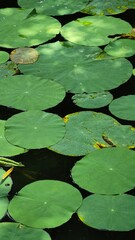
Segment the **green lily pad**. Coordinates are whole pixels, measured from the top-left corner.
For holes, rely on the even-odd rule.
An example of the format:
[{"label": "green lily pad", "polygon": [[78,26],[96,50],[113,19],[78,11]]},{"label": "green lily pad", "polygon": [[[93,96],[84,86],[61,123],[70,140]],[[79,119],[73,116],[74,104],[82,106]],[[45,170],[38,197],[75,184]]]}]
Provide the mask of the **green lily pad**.
[{"label": "green lily pad", "polygon": [[57,43],[46,44],[38,47],[37,49],[40,55],[39,59],[36,63],[27,65],[20,65],[19,68],[24,74],[28,74],[44,78],[51,79],[58,82],[64,86],[66,90],[75,93],[87,93],[100,92],[111,89],[115,88],[127,81],[131,77],[133,68],[131,64],[127,59],[121,58],[114,59],[103,57],[103,59],[100,55],[102,51],[100,48],[96,47],[81,46],[73,44],[67,44],[56,42]]},{"label": "green lily pad", "polygon": [[132,27],[129,23],[118,18],[111,17],[105,16],[86,16],[88,17],[78,18],[77,20],[69,22],[62,27],[61,33],[63,37],[69,41],[70,41],[77,44],[91,46],[99,46],[107,44],[111,41],[116,37],[110,37],[110,35],[114,35],[119,34],[128,33],[132,31]]},{"label": "green lily pad", "polygon": [[99,108],[107,105],[112,101],[113,97],[111,93],[106,91],[107,92],[100,92],[88,94],[86,93],[79,94],[75,94],[72,98],[73,102],[78,106],[84,108]]},{"label": "green lily pad", "polygon": [[108,54],[115,57],[130,57],[135,54],[135,41],[130,39],[120,39],[118,40],[117,40],[108,44],[104,49],[107,54]]},{"label": "green lily pad", "polygon": [[45,231],[41,229],[36,229],[24,226],[19,223],[7,222],[4,222],[0,223],[0,228],[1,238],[4,240],[5,240],[9,239],[9,235],[11,240],[12,237],[14,240],[31,240],[29,239],[36,240],[51,240],[51,239],[48,233]]},{"label": "green lily pad", "polygon": [[8,53],[4,51],[0,51],[0,64],[5,63],[9,58],[9,54]]},{"label": "green lily pad", "polygon": [[30,9],[26,10],[17,8],[6,8],[4,9],[0,9],[0,19],[1,25],[0,29],[1,33],[0,38],[0,45],[1,47],[10,48],[22,47],[39,45],[40,44],[49,40],[54,37],[59,33],[61,26],[59,22],[55,19],[49,16],[42,15],[38,14],[37,15],[33,14],[28,15],[31,11]]},{"label": "green lily pad", "polygon": [[28,64],[36,62],[39,56],[39,54],[34,48],[30,48],[26,47],[28,48],[20,48],[13,50],[10,54],[10,58],[12,61],[13,62],[17,64]]},{"label": "green lily pad", "polygon": [[5,135],[5,125],[6,121],[2,120],[0,120],[0,156],[4,156],[8,157],[9,156],[13,156],[21,154],[26,152],[27,151],[23,148],[18,147],[11,144],[6,140]]},{"label": "green lily pad", "polygon": [[135,77],[135,69],[133,69],[133,74]]},{"label": "green lily pad", "polygon": [[0,82],[0,104],[9,107],[11,107],[22,110],[42,110],[53,107],[54,106],[61,102],[65,96],[65,91],[62,85],[53,81],[29,75],[16,75],[18,76],[7,77],[6,79],[2,79]]},{"label": "green lily pad", "polygon": [[123,96],[112,101],[110,105],[109,104],[109,109],[112,114],[121,119],[129,120],[133,120],[134,122],[135,118],[135,103],[134,105],[135,99],[135,95],[130,95],[126,96]]},{"label": "green lily pad", "polygon": [[28,185],[21,189],[18,193],[11,201],[9,205],[8,211],[12,218],[17,221],[28,226],[36,228],[53,228],[61,225],[66,222],[70,219],[72,215],[80,206],[82,202],[82,197],[79,191],[71,185],[64,182],[57,181],[53,180],[40,180],[42,181],[37,181]]},{"label": "green lily pad", "polygon": [[35,149],[48,147],[54,144],[55,144],[62,139],[65,133],[65,128],[63,120],[57,115],[50,113],[39,111],[34,110],[25,112],[14,115],[6,121],[5,128],[5,136],[8,141],[14,145],[23,147],[27,149]]},{"label": "green lily pad", "polygon": [[106,0],[99,1],[101,0],[92,0],[94,1],[90,1],[90,2],[83,11],[85,13],[95,15],[111,15],[118,14],[124,12],[128,9],[135,8],[135,1],[133,0],[122,0],[116,1],[117,0],[112,1]]},{"label": "green lily pad", "polygon": [[[12,183],[13,185],[11,177],[8,176],[6,179],[2,180],[2,178],[5,172],[3,168],[0,168],[0,199],[7,196],[10,191],[12,187]],[[6,201],[7,203],[7,200]]]},{"label": "green lily pad", "polygon": [[36,8],[36,11],[39,13],[43,13],[47,15],[54,15],[52,16],[59,15],[71,14],[77,12],[78,12],[83,9],[87,5],[88,1],[89,0],[73,0],[75,1],[69,0],[68,1],[62,0],[56,0],[58,1],[50,0],[40,0],[42,1],[36,0],[28,0],[30,1],[24,0],[18,0],[18,5],[22,7],[23,8],[31,8],[31,6],[34,8]]},{"label": "green lily pad", "polygon": [[112,196],[92,194],[92,195],[84,199],[84,200],[81,206],[78,211],[78,215],[81,221],[87,225],[88,226],[98,229],[102,230],[117,231],[129,231],[135,229],[135,197],[127,194]]},{"label": "green lily pad", "polygon": [[9,204],[8,198],[4,197],[0,197],[0,220],[5,216],[8,208],[8,204]]},{"label": "green lily pad", "polygon": [[87,155],[80,160],[75,165],[72,170],[72,177],[75,183],[79,185],[82,188],[90,192],[100,194],[120,194],[128,191],[134,188],[135,184],[135,177],[134,173],[135,169],[135,152],[126,148],[118,147],[113,148],[106,148],[99,150],[97,150]]},{"label": "green lily pad", "polygon": [[17,71],[17,65],[14,63],[10,61],[7,62],[2,64],[0,64],[0,75],[1,79],[6,77],[11,76],[17,73],[18,69]]}]

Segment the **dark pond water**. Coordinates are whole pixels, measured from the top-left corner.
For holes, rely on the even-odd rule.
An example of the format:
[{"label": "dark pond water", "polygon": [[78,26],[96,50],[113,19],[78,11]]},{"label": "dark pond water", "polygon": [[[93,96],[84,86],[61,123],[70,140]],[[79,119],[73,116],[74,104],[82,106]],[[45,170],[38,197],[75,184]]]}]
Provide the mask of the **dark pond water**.
[{"label": "dark pond water", "polygon": [[[43,149],[39,150],[31,150],[23,155],[13,157],[12,159],[17,160],[25,164],[25,168],[21,169],[16,169],[12,175],[14,184],[12,190],[10,194],[10,198],[19,190],[25,185],[36,180],[45,179],[51,179],[64,181],[70,183],[74,185],[70,176],[70,171],[76,161],[80,159],[79,157],[71,157],[60,155],[51,151],[47,149]],[[135,231],[125,232],[117,232],[101,231],[88,227],[80,222],[76,215],[74,215],[71,220],[59,227],[52,229],[47,230],[53,240],[90,240],[88,239],[98,240],[102,239],[106,240],[110,240],[119,239],[119,240],[128,239],[133,240],[135,237]],[[69,113],[84,110],[74,105],[71,100],[71,94],[67,94],[67,95],[64,101],[54,108],[48,110],[49,112],[56,113],[63,117],[64,116]],[[114,97],[115,98],[124,95],[135,94],[135,82],[133,77],[129,81],[118,88],[111,91]],[[132,24],[132,26],[135,26],[135,10],[130,10],[126,12],[115,16],[125,20]],[[14,109],[13,109],[0,106],[0,118],[5,120],[14,114],[20,112]],[[78,13],[71,16],[58,17],[62,24],[64,24],[70,20],[74,19],[81,16],[82,14]],[[6,1],[1,1],[0,6],[1,8],[8,7],[17,7],[16,1],[12,1],[4,0]],[[95,111],[99,112],[99,111],[110,115],[107,107],[94,110]],[[89,193],[79,188],[75,185],[81,192],[85,198]],[[123,124],[132,124],[135,128],[135,122],[130,122],[119,120]],[[129,58],[135,68],[135,57]],[[133,190],[129,192],[135,195],[135,191]],[[7,216],[4,220],[11,221]],[[57,36],[58,40],[61,40],[61,36]],[[57,39],[52,39],[54,41]]]}]

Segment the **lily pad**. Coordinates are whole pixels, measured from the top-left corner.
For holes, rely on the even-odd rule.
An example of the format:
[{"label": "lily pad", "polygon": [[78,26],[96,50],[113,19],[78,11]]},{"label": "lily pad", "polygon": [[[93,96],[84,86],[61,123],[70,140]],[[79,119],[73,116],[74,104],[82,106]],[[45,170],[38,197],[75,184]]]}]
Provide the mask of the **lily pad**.
[{"label": "lily pad", "polygon": [[47,15],[54,15],[52,16],[59,15],[72,14],[76,12],[78,12],[83,9],[87,5],[88,1],[89,0],[73,0],[75,1],[69,0],[68,1],[62,0],[56,0],[58,1],[50,0],[28,0],[30,1],[24,0],[18,0],[18,5],[22,7],[23,8],[31,8],[31,6],[34,8],[36,8],[36,11],[39,13],[43,13]]},{"label": "lily pad", "polygon": [[20,48],[13,50],[10,54],[10,58],[12,61],[13,62],[17,64],[28,64],[36,62],[39,56],[39,53],[33,48]]},{"label": "lily pad", "polygon": [[87,93],[100,92],[111,89],[115,88],[127,81],[131,77],[133,68],[130,62],[126,59],[122,58],[116,59],[101,57],[100,55],[102,51],[100,48],[96,47],[81,46],[73,44],[66,44],[58,42],[43,45],[38,47],[37,49],[40,55],[39,59],[36,63],[27,65],[20,65],[19,68],[24,74],[28,74],[44,78],[51,79],[58,82],[64,86],[66,90],[75,93]]},{"label": "lily pad", "polygon": [[82,197],[79,191],[71,185],[64,182],[52,180],[40,180],[42,181],[37,181],[28,185],[21,189],[18,193],[11,201],[8,209],[9,213],[14,220],[21,223],[31,227],[38,228],[53,228],[61,225],[69,220],[74,212],[79,208],[82,202]]},{"label": "lily pad", "polygon": [[106,91],[107,92],[100,92],[88,94],[86,93],[79,94],[75,94],[72,98],[73,102],[78,106],[84,108],[99,108],[107,105],[112,101],[113,97],[111,93]]},{"label": "lily pad", "polygon": [[135,69],[133,69],[133,74],[135,77]]},{"label": "lily pad", "polygon": [[5,216],[7,211],[9,202],[7,197],[0,197],[0,220]]},{"label": "lily pad", "polygon": [[[13,185],[11,177],[8,176],[7,178],[3,180],[2,178],[5,172],[3,168],[0,168],[0,199],[7,196],[11,189],[12,187],[12,183]],[[7,204],[7,199],[6,202]]]},{"label": "lily pad", "polygon": [[109,109],[112,114],[121,119],[129,120],[133,120],[134,122],[135,118],[135,103],[134,105],[135,99],[135,95],[130,95],[126,96],[123,96],[112,101],[110,105],[109,104]]},{"label": "lily pad", "polygon": [[30,14],[31,10],[29,9],[10,8],[6,8],[4,9],[0,9],[0,19],[1,25],[0,29],[1,33],[0,38],[0,45],[1,47],[10,48],[22,47],[39,45],[40,44],[49,40],[54,37],[59,33],[61,26],[61,24],[55,19],[49,16],[42,15],[38,14]]},{"label": "lily pad", "polygon": [[4,222],[0,223],[0,229],[1,237],[3,240],[7,240],[9,237],[9,236],[15,240],[31,240],[29,239],[36,240],[51,240],[51,239],[48,233],[45,231],[41,229],[36,229],[28,227],[25,226],[19,223],[7,222]]},{"label": "lily pad", "polygon": [[0,104],[9,107],[11,107],[22,110],[42,110],[53,107],[54,106],[61,102],[65,96],[65,91],[63,86],[53,81],[42,78],[37,77],[30,75],[16,75],[18,76],[7,77],[6,79],[2,79],[0,82]]},{"label": "lily pad", "polygon": [[2,64],[0,64],[0,75],[1,79],[6,77],[11,76],[17,73],[18,69],[17,71],[17,65],[14,63],[10,61],[7,62]]},{"label": "lily pad", "polygon": [[5,128],[5,136],[8,141],[14,145],[23,147],[27,149],[32,149],[45,148],[57,143],[59,141],[62,139],[65,133],[65,128],[63,120],[57,115],[55,114],[40,111],[32,110],[14,115],[6,121]]},{"label": "lily pad", "polygon": [[118,14],[124,12],[128,9],[130,9],[135,8],[135,1],[133,0],[122,0],[116,1],[117,0],[112,1],[106,0],[99,1],[101,0],[93,0],[92,2],[91,0],[87,7],[82,11],[87,14],[98,15],[111,15]]},{"label": "lily pad", "polygon": [[130,57],[134,55],[135,53],[135,41],[130,39],[121,39],[117,40],[108,44],[104,49],[107,53],[108,54],[115,57]]},{"label": "lily pad", "polygon": [[112,196],[92,194],[92,195],[84,199],[83,203],[79,209],[78,211],[78,215],[81,221],[86,224],[86,225],[100,230],[119,231],[129,231],[135,229],[135,197],[127,194]]},{"label": "lily pad", "polygon": [[132,26],[127,22],[118,18],[111,17],[105,16],[86,16],[88,17],[79,18],[66,24],[62,27],[61,33],[63,37],[69,41],[70,41],[77,44],[89,46],[99,46],[107,44],[115,39],[115,35],[113,38],[113,35],[119,34],[128,33],[132,31]]},{"label": "lily pad", "polygon": [[9,58],[9,54],[8,53],[4,51],[0,51],[0,64],[5,63]]},{"label": "lily pad", "polygon": [[5,125],[6,121],[2,120],[0,120],[0,156],[4,156],[8,157],[9,156],[13,156],[21,154],[26,152],[27,151],[23,148],[18,147],[11,144],[6,140],[5,135]]},{"label": "lily pad", "polygon": [[97,150],[87,155],[80,160],[75,165],[72,170],[72,177],[75,183],[79,185],[82,188],[90,192],[100,194],[120,194],[128,191],[134,188],[135,184],[135,177],[134,173],[135,169],[135,152],[126,148],[118,147],[113,148],[106,148],[99,150]]}]

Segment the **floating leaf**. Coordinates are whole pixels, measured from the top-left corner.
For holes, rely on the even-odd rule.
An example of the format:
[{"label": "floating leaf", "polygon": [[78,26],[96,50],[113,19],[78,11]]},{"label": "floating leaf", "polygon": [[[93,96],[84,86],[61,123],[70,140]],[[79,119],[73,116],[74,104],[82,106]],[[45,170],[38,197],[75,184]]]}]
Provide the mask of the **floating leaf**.
[{"label": "floating leaf", "polygon": [[7,197],[1,197],[0,195],[0,220],[4,217],[7,211],[9,202]]},{"label": "floating leaf", "polygon": [[25,149],[15,146],[11,144],[6,140],[5,135],[5,125],[6,121],[2,120],[0,120],[0,156],[13,156],[23,153],[27,152],[26,151]]},{"label": "floating leaf", "polygon": [[94,1],[90,1],[90,2],[83,11],[85,13],[95,15],[109,15],[118,14],[124,12],[128,9],[135,8],[135,4],[134,0],[122,0],[116,1],[117,0],[112,1],[106,0],[99,1],[101,0],[92,0]]},{"label": "floating leaf", "polygon": [[82,197],[79,191],[71,185],[64,182],[57,181],[53,180],[44,180],[40,181],[37,181],[28,185],[27,185],[18,192],[18,195],[14,196],[9,205],[8,211],[12,218],[21,223],[31,227],[40,228],[53,228],[61,225],[69,220],[74,212],[76,211],[81,204],[82,200]]},{"label": "floating leaf", "polygon": [[135,99],[135,95],[130,95],[126,96],[123,96],[112,101],[110,105],[109,104],[109,109],[112,114],[121,119],[129,120],[133,120],[134,122],[135,118],[135,104],[134,106]]},{"label": "floating leaf", "polygon": [[39,56],[39,53],[33,48],[20,48],[13,50],[10,54],[10,59],[17,64],[28,64],[36,62]]},{"label": "floating leaf", "polygon": [[14,115],[6,121],[5,128],[5,135],[8,141],[14,145],[23,147],[27,149],[45,148],[57,143],[59,141],[62,139],[65,133],[65,129],[63,120],[57,115],[50,113],[39,111],[33,110],[21,113]]},{"label": "floating leaf", "polygon": [[2,180],[3,174],[5,174],[5,170],[4,172],[3,168],[0,168],[0,199],[2,196],[2,198],[6,196],[7,196],[10,191],[12,187],[12,183],[13,185],[11,177],[8,176],[6,179]]},{"label": "floating leaf", "polygon": [[15,240],[31,240],[29,239],[36,240],[51,240],[51,239],[48,233],[45,231],[41,229],[38,229],[30,228],[20,224],[20,223],[7,222],[4,222],[0,223],[0,231],[2,240],[5,240],[9,239],[9,235],[11,240],[12,237]]},{"label": "floating leaf", "polygon": [[120,39],[118,40],[117,40],[108,44],[105,48],[104,50],[108,53],[106,54],[108,54],[115,57],[130,57],[135,54],[135,41],[130,39]]},{"label": "floating leaf", "polygon": [[24,0],[18,0],[18,5],[22,7],[23,8],[31,8],[31,6],[34,8],[36,8],[36,11],[39,13],[43,13],[47,15],[54,15],[52,16],[59,15],[71,14],[77,12],[78,12],[84,8],[88,2],[88,0],[73,0],[75,1],[69,0],[68,1],[62,0],[56,0],[58,1],[50,0],[28,0],[30,1]]},{"label": "floating leaf", "polygon": [[11,107],[22,110],[41,110],[53,107],[54,106],[61,102],[65,96],[65,91],[62,85],[53,81],[29,75],[16,75],[18,76],[8,77],[0,81],[0,104],[6,106]]},{"label": "floating leaf", "polygon": [[86,93],[79,94],[75,94],[72,98],[73,102],[78,106],[84,108],[99,108],[107,105],[111,102],[113,98],[112,94],[106,91],[107,92],[100,92],[88,94]]},{"label": "floating leaf", "polygon": [[20,47],[31,46],[39,45],[40,44],[47,41],[52,38],[56,36],[55,35],[59,33],[61,26],[59,22],[55,19],[49,16],[42,15],[38,14],[38,15],[35,14],[27,15],[32,11],[30,10],[15,8],[6,8],[4,9],[0,9],[0,19],[1,25],[0,32],[1,30],[0,41],[0,45],[1,47],[10,48]]},{"label": "floating leaf", "polygon": [[8,53],[4,51],[0,51],[0,64],[1,64],[5,62],[9,59],[9,54]]},{"label": "floating leaf", "polygon": [[135,77],[135,69],[133,69],[133,74]]},{"label": "floating leaf", "polygon": [[84,200],[81,206],[78,211],[78,215],[81,221],[85,223],[88,226],[102,230],[117,231],[127,231],[135,229],[135,197],[127,194],[125,194],[113,196],[102,195],[92,194],[92,195],[84,199]]},{"label": "floating leaf", "polygon": [[119,34],[128,33],[132,31],[132,27],[129,23],[118,18],[103,16],[86,16],[88,17],[79,18],[66,24],[62,27],[61,33],[64,38],[74,43],[82,45],[93,46],[99,46],[107,44],[111,41],[114,40],[115,36],[113,38],[113,35]]},{"label": "floating leaf", "polygon": [[1,79],[6,77],[11,76],[15,74],[16,74],[17,70],[17,68],[16,64],[10,61],[7,62],[2,64],[0,64],[0,77]]},{"label": "floating leaf", "polygon": [[127,148],[117,147],[115,148],[105,148],[101,150],[97,150],[87,155],[81,159],[81,160],[76,163],[72,170],[72,177],[75,183],[79,185],[82,188],[88,191],[93,193],[104,194],[120,194],[128,191],[135,187],[135,174],[134,176],[135,169],[135,152],[132,150],[128,150]]},{"label": "floating leaf", "polygon": [[122,84],[128,80],[132,74],[132,67],[131,63],[127,60],[123,58],[116,59],[112,59],[105,57],[102,58],[100,55],[102,50],[100,48],[96,47],[81,46],[72,44],[67,44],[56,42],[57,43],[46,44],[38,47],[37,49],[40,54],[40,58],[36,63],[27,65],[20,65],[19,68],[24,74],[31,74],[35,76],[39,76],[43,78],[52,79],[58,82],[64,86],[66,90],[75,93],[81,93],[85,92],[87,93],[100,92],[111,89],[115,88]]}]

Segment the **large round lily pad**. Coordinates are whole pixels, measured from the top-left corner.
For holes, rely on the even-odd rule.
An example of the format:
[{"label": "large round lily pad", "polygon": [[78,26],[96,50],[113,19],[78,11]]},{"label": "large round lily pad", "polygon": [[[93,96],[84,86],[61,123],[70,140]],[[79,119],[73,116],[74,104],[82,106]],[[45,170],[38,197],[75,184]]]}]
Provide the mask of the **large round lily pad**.
[{"label": "large round lily pad", "polygon": [[44,78],[51,79],[60,83],[64,86],[66,90],[75,93],[87,93],[100,92],[111,89],[115,88],[127,81],[131,77],[133,68],[131,64],[127,59],[121,58],[114,59],[102,57],[98,57],[101,53],[101,49],[97,47],[81,46],[73,44],[56,42],[57,43],[52,43],[43,45],[38,47],[37,49],[40,54],[40,57],[36,63],[27,65],[20,65],[19,68],[24,74],[28,74]]},{"label": "large round lily pad", "polygon": [[127,194],[112,196],[92,194],[92,195],[84,199],[83,203],[79,209],[78,211],[78,215],[81,221],[87,225],[88,226],[102,230],[117,231],[129,231],[135,229],[135,197]]},{"label": "large round lily pad", "polygon": [[[81,111],[83,112],[78,112],[64,116],[64,120],[66,124],[66,133],[63,139],[56,144],[52,146],[51,147],[50,149],[65,155],[74,155],[72,156],[86,155],[86,154],[96,150],[97,149],[116,146],[125,146],[129,147],[132,146],[130,145],[135,146],[135,131],[134,131],[129,127],[123,126],[116,121],[116,120],[109,116],[102,113],[98,113],[90,111]],[[112,136],[110,132],[108,134],[108,129],[113,129],[112,134]]]},{"label": "large round lily pad", "polygon": [[70,22],[63,26],[61,32],[62,36],[69,41],[70,41],[77,44],[91,46],[99,46],[107,44],[115,38],[113,36],[111,39],[110,35],[114,35],[119,34],[128,33],[132,31],[132,27],[129,23],[118,18],[103,16],[86,16],[88,17],[79,18],[76,20]]},{"label": "large round lily pad", "polygon": [[94,1],[90,1],[90,2],[83,11],[85,13],[95,15],[111,15],[118,14],[124,12],[128,9],[135,8],[135,1],[133,0],[122,0],[116,1],[117,0],[112,1],[106,0],[99,1],[101,0],[92,0]]},{"label": "large round lily pad", "polygon": [[101,194],[120,194],[128,191],[135,187],[135,174],[134,176],[135,169],[135,153],[133,150],[129,150],[126,148],[118,147],[114,147],[116,148],[105,148],[101,150],[97,150],[89,154],[84,157],[79,161],[76,163],[72,170],[72,177],[75,183],[76,183],[82,188],[90,192]]},{"label": "large round lily pad", "polygon": [[51,239],[48,233],[45,231],[41,229],[36,229],[28,227],[25,226],[19,223],[7,222],[4,222],[0,223],[0,228],[1,238],[2,240],[6,240],[10,238],[9,237],[15,240],[33,240],[51,240]]},{"label": "large round lily pad", "polygon": [[40,228],[53,228],[61,225],[69,220],[74,212],[79,208],[82,202],[82,197],[79,191],[71,185],[64,182],[52,180],[44,180],[40,181],[37,181],[31,184],[27,185],[19,191],[17,195],[12,199],[9,205],[8,211],[12,218],[16,221],[31,227]]},{"label": "large round lily pad", "polygon": [[0,37],[0,45],[1,47],[10,48],[22,47],[39,45],[40,44],[47,41],[52,38],[56,36],[55,35],[59,33],[61,26],[61,24],[55,19],[49,16],[46,16],[42,14],[35,14],[35,12],[31,13],[32,9],[28,9],[10,8],[6,8],[4,9],[0,9],[0,20],[1,24],[0,31],[1,32]]},{"label": "large round lily pad", "polygon": [[30,75],[16,75],[18,76],[7,77],[6,79],[2,79],[0,82],[0,104],[6,106],[11,107],[22,110],[42,110],[53,107],[54,106],[61,102],[65,96],[65,91],[63,86],[53,81],[37,77]]},{"label": "large round lily pad", "polygon": [[54,144],[55,144],[62,139],[65,133],[65,128],[63,120],[57,115],[50,113],[40,111],[32,110],[26,112],[20,113],[13,116],[6,121],[5,128],[5,136],[9,142],[17,146],[20,146],[29,149],[43,148],[48,147]]},{"label": "large round lily pad", "polygon": [[52,16],[59,15],[71,14],[77,12],[78,12],[84,8],[85,8],[87,3],[88,3],[88,0],[73,0],[75,1],[69,0],[68,1],[62,0],[56,0],[58,1],[50,0],[40,0],[42,1],[36,0],[28,0],[30,1],[24,0],[18,0],[18,5],[22,7],[23,8],[30,8],[32,7],[37,9],[35,10],[39,13],[43,13],[47,15],[54,15]]},{"label": "large round lily pad", "polygon": [[131,39],[120,39],[118,40],[117,40],[108,44],[105,48],[104,50],[108,53],[106,54],[108,54],[115,57],[130,57],[135,54],[135,41]]},{"label": "large round lily pad", "polygon": [[112,114],[121,119],[129,120],[133,120],[134,122],[135,118],[135,95],[126,95],[128,96],[123,96],[112,101],[110,105],[109,104],[109,109]]},{"label": "large round lily pad", "polygon": [[26,151],[25,149],[15,146],[8,142],[5,137],[5,125],[6,121],[2,120],[0,120],[0,156],[13,156],[18,155],[22,153],[25,153]]}]

